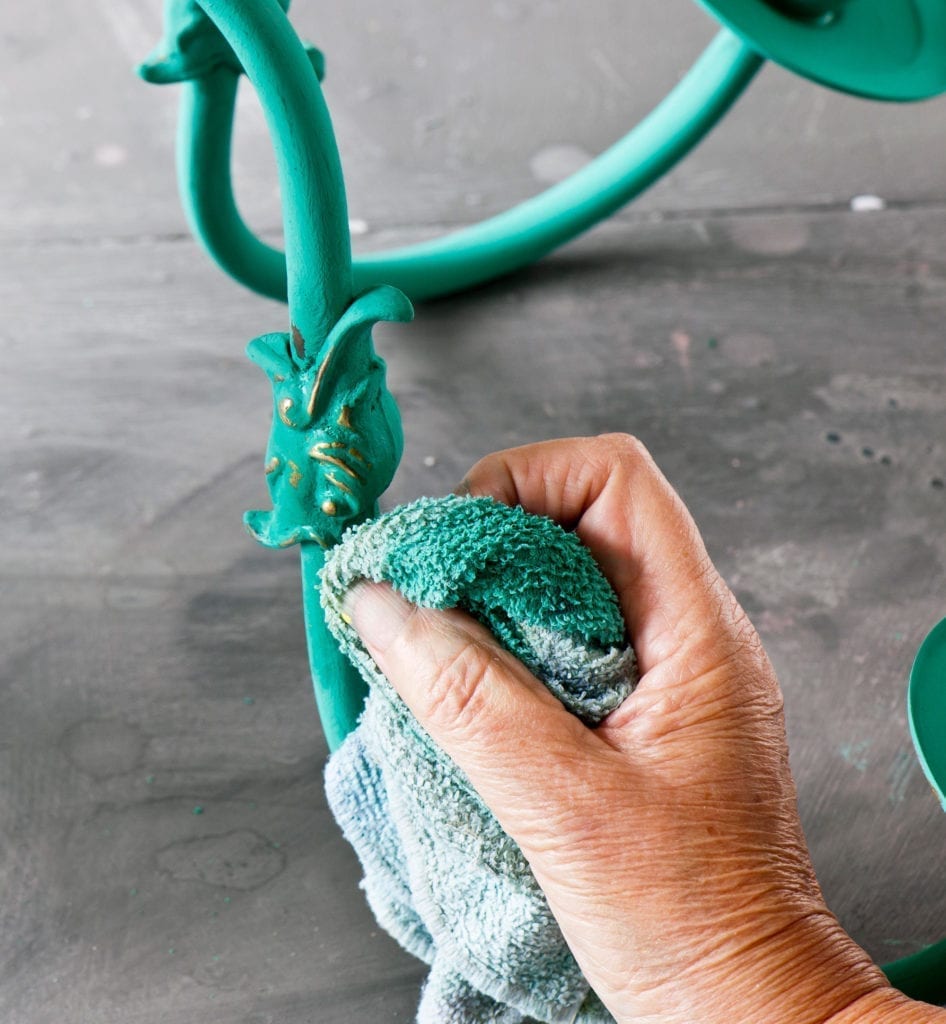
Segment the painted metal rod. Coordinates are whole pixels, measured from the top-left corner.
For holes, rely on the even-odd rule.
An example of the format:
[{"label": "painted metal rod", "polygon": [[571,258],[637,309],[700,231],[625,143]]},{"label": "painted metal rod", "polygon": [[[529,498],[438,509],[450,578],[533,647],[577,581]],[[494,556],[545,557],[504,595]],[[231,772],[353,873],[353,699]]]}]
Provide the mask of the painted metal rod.
[{"label": "painted metal rod", "polygon": [[892,985],[911,998],[937,1005],[946,1005],[946,938],[916,953],[883,966],[883,970]]},{"label": "painted metal rod", "polygon": [[[286,244],[285,270],[293,340],[292,357],[304,365],[313,363],[330,332],[353,301],[350,243],[343,175],[329,115],[310,60],[276,0],[201,0],[201,5],[234,50],[260,98],[272,136],[281,193]],[[329,748],[335,750],[353,726],[363,704],[366,686],[328,633],[318,598],[318,575],[325,555],[318,543],[301,542],[301,568],[306,629],[316,700]],[[235,81],[232,71],[220,68],[206,78],[214,87],[189,93],[200,117],[202,128],[210,133],[207,144],[229,148],[230,117],[219,117],[215,100],[232,109]],[[232,195],[211,199],[211,182],[195,181],[205,197],[198,211],[189,207],[190,216],[209,217],[217,224],[232,224]]]},{"label": "painted metal rod", "polygon": [[286,255],[262,242],[252,233],[238,212],[228,171],[220,172],[220,157],[229,165],[235,98],[240,75],[229,67],[221,66],[204,75],[182,83],[176,153],[180,199],[191,230],[222,269],[232,277],[262,294],[285,302],[287,298]]},{"label": "painted metal rod", "polygon": [[300,548],[304,616],[309,661],[316,703],[323,732],[330,751],[335,751],[349,733],[353,731],[363,710],[368,691],[363,679],[340,652],[337,642],[328,629],[320,603],[320,573],[327,553],[316,543],[301,543]]},{"label": "painted metal rod", "polygon": [[[201,0],[201,5],[230,43],[259,93],[273,137],[283,201],[286,255],[260,242],[239,217],[228,174],[237,75],[232,69],[222,66],[185,85],[179,140],[179,182],[190,226],[226,272],[263,294],[289,301],[292,324],[305,342],[299,360],[310,361],[352,300],[353,292],[376,282],[395,283],[418,299],[455,291],[526,265],[620,207],[649,185],[692,148],[736,100],[761,65],[763,59],[725,30],[718,35],[687,75],[665,100],[631,133],[571,179],[497,217],[433,242],[362,258],[352,270],[343,179],[328,112],[309,59],[276,0],[260,0],[244,7],[239,0]],[[303,587],[309,654],[318,705],[329,747],[334,750],[352,728],[363,703],[364,685],[330,638],[315,594],[325,552],[318,544],[301,543]],[[946,944],[945,940],[884,967],[890,982],[912,997],[936,1003],[946,1001]]]},{"label": "painted metal rod", "polygon": [[[765,60],[727,29],[720,31],[682,80],[653,111],[627,135],[572,177],[502,214],[430,242],[357,257],[352,265],[356,291],[381,282],[397,286],[417,301],[459,291],[526,266],[616,211],[652,184],[705,136],[739,97]],[[223,71],[186,84],[179,141],[180,188],[189,220],[209,253],[227,273],[259,293],[286,301],[284,256],[259,240],[240,218],[233,196],[230,169],[229,131],[213,121],[232,120],[234,96]]]},{"label": "painted metal rod", "polygon": [[[292,321],[306,342],[306,354],[313,357],[352,299],[351,256],[346,202],[341,164],[328,111],[312,64],[277,0],[254,0],[253,4],[231,0],[200,0],[200,4],[235,52],[260,99],[272,137],[281,192],[286,253],[287,292]],[[206,177],[193,183],[205,195],[212,187]]]}]

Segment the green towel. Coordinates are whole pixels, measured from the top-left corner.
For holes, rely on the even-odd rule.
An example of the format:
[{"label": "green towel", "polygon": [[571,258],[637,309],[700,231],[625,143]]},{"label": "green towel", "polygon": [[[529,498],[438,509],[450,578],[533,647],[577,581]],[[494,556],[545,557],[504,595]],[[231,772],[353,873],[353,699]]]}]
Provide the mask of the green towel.
[{"label": "green towel", "polygon": [[380,924],[410,952],[432,965],[417,1016],[418,1024],[604,1024],[613,1020],[588,987],[522,854],[450,759],[434,744],[381,673],[342,614],[344,594],[358,579],[386,580],[415,604],[435,608],[462,607],[474,615],[574,713],[592,727],[623,701],[637,681],[637,667],[614,592],[579,539],[551,521],[485,498],[452,497],[416,501],[351,530],[328,556],[322,575],[322,600],[329,628],[368,683],[371,691],[358,727],[329,760],[325,784],[332,812],[363,863],[366,896]]}]

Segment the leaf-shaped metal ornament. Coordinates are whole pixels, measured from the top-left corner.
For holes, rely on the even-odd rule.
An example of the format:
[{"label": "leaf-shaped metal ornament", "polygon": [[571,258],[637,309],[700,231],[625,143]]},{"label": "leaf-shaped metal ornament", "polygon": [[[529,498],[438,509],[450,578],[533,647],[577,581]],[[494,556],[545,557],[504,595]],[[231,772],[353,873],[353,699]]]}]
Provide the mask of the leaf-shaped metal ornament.
[{"label": "leaf-shaped metal ornament", "polygon": [[363,293],[352,302],[330,332],[314,360],[305,358],[306,342],[297,331],[262,336],[249,344],[246,354],[265,371],[273,386],[274,412],[266,460],[267,481],[273,504],[272,511],[250,511],[243,517],[250,532],[264,545],[284,548],[300,542],[316,542],[328,548],[338,541],[346,527],[371,515],[378,498],[392,480],[404,445],[399,412],[386,386],[384,361],[375,353],[370,330],[377,321],[407,321],[413,318],[412,306],[404,294],[390,286],[378,286]]}]

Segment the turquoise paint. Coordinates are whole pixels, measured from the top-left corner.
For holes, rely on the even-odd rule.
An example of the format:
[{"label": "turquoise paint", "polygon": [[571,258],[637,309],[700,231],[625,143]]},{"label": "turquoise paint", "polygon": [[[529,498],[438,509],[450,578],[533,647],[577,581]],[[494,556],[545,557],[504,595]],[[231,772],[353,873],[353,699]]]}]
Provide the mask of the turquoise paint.
[{"label": "turquoise paint", "polygon": [[[261,542],[274,547],[300,543],[306,627],[315,692],[329,748],[334,749],[354,726],[363,703],[364,685],[326,633],[320,607],[309,596],[316,591],[323,547],[334,543],[348,524],[369,517],[393,477],[403,446],[398,410],[385,385],[384,366],[371,345],[371,326],[379,320],[410,320],[410,302],[393,287],[378,287],[354,297],[344,182],[330,118],[318,83],[324,69],[320,53],[302,45],[285,16],[286,0],[256,0],[251,4],[228,0],[166,0],[164,39],[138,71],[150,82],[185,82],[185,101],[207,134],[196,155],[221,148],[228,153],[237,75],[245,72],[260,97],[273,142],[282,199],[286,248],[283,276],[290,314],[289,331],[259,337],[249,345],[248,355],[269,375],[274,391],[274,416],[266,460],[273,510],[248,512],[245,523]],[[197,175],[183,196],[191,226],[199,236],[207,223],[231,223],[236,210],[231,194],[214,194],[213,183],[199,176],[200,161],[192,166]],[[209,200],[202,205],[192,201],[197,191]]]},{"label": "turquoise paint", "polygon": [[[456,291],[527,265],[624,205],[685,155],[733,104],[764,61],[759,50],[824,83],[885,98],[908,99],[946,90],[946,65],[939,59],[946,39],[946,14],[938,0],[865,0],[853,6],[839,0],[701,0],[734,30],[723,30],[669,96],[626,137],[572,178],[499,216],[439,240],[352,261],[343,178],[330,120],[318,83],[325,71],[321,53],[300,43],[284,14],[289,0],[166,0],[164,39],[138,70],[148,82],[183,83],[177,166],[182,199],[191,228],[226,272],[262,294],[289,301],[290,331],[261,337],[250,344],[250,356],[267,372],[273,384],[275,413],[268,456],[279,461],[280,474],[270,481],[273,510],[247,514],[248,527],[267,545],[300,544],[305,620],[316,698],[329,748],[335,749],[355,725],[364,701],[364,685],[330,638],[318,600],[318,582],[326,551],[346,525],[377,513],[377,497],[393,476],[402,448],[399,418],[369,337],[374,321],[410,319],[410,303],[392,287],[364,291],[371,285],[396,285],[418,300]],[[273,138],[283,205],[286,255],[260,242],[241,219],[232,192],[228,166],[238,74],[245,73],[258,92]],[[890,981],[909,995],[932,1002],[946,1000],[946,941],[884,967]],[[355,487],[340,488],[329,478],[331,462],[310,453],[335,449],[362,466]],[[854,82],[835,77],[839,70],[856,74]],[[774,36],[764,37],[774,18],[780,19]],[[841,46],[831,56],[826,39]]]},{"label": "turquoise paint", "polygon": [[698,0],[711,14],[739,35],[751,48],[795,72],[831,88],[883,101],[911,101],[929,98],[946,91],[946,10],[940,0],[739,0]]},{"label": "turquoise paint", "polygon": [[265,469],[274,510],[247,512],[246,525],[259,542],[274,548],[308,541],[327,547],[337,542],[346,527],[364,519],[392,480],[404,446],[398,409],[385,385],[384,363],[373,351],[370,327],[379,320],[410,321],[414,311],[404,295],[392,287],[377,287],[354,300],[312,358],[305,354],[307,343],[298,330],[259,337],[248,346],[248,356],[265,370],[273,386],[274,413]]},{"label": "turquoise paint", "polygon": [[[194,0],[164,0],[164,31],[161,41],[136,70],[143,79],[154,84],[178,83],[199,78],[222,66],[237,74],[242,70],[240,61],[224,37],[204,11]],[[284,0],[283,7],[288,10],[288,0]]]},{"label": "turquoise paint", "polygon": [[[686,75],[651,114],[638,124],[629,134],[572,177],[541,194],[489,220],[429,242],[357,257],[353,263],[354,285],[358,291],[380,282],[395,285],[416,301],[459,291],[528,265],[615,212],[656,181],[695,146],[731,107],[763,63],[763,58],[725,29],[715,38]],[[285,256],[259,240],[240,217],[233,195],[230,173],[230,143],[236,84],[234,73],[220,70],[186,85],[182,96],[178,141],[178,183],[190,224],[207,251],[228,274],[259,293],[285,302],[287,294]]]},{"label": "turquoise paint", "polygon": [[861,773],[866,772],[869,766],[869,755],[872,743],[868,740],[861,740],[843,744],[839,748],[839,754],[847,763]]}]

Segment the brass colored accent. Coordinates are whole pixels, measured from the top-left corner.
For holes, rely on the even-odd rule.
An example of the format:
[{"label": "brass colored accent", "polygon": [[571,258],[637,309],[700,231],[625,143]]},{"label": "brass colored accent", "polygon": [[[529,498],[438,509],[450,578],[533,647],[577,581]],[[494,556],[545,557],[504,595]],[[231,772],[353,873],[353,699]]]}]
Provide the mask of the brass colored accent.
[{"label": "brass colored accent", "polygon": [[343,405],[337,420],[337,425],[350,429],[352,425],[350,420],[351,410],[350,406]]},{"label": "brass colored accent", "polygon": [[305,356],[305,341],[298,327],[294,323],[291,326],[291,334],[293,345],[297,355],[301,358]]},{"label": "brass colored accent", "polygon": [[323,513],[329,516],[335,516],[337,513],[337,507],[334,501],[327,499],[321,504],[321,509]]},{"label": "brass colored accent", "polygon": [[344,442],[319,442],[313,447],[318,449],[337,448],[341,448],[345,447]]},{"label": "brass colored accent", "polygon": [[330,361],[335,351],[335,345],[326,355],[319,367],[313,389],[307,405],[307,412],[310,417],[314,414],[316,406],[320,386]]},{"label": "brass colored accent", "polygon": [[339,613],[342,620],[348,625],[352,625],[353,623],[352,617],[346,612],[343,611]]},{"label": "brass colored accent", "polygon": [[353,491],[346,484],[339,480],[333,475],[330,473],[326,473],[326,480],[342,491],[350,495],[353,495]]},{"label": "brass colored accent", "polygon": [[291,469],[291,473],[289,479],[289,483],[293,488],[297,488],[303,477],[302,473],[298,466],[293,461],[289,461],[288,464]]},{"label": "brass colored accent", "polygon": [[285,381],[285,375],[281,374],[276,374],[273,379],[275,382],[280,383]]},{"label": "brass colored accent", "polygon": [[352,447],[348,449],[349,454],[370,468],[372,464],[365,458],[363,454],[356,449]]},{"label": "brass colored accent", "polygon": [[341,460],[327,454],[324,451],[314,448],[309,451],[310,456],[320,461],[332,464],[343,470],[347,474],[360,482],[364,482],[357,472],[352,469]]},{"label": "brass colored accent", "polygon": [[266,463],[265,470],[266,475],[269,475],[278,469],[280,462],[279,458],[274,456]]},{"label": "brass colored accent", "polygon": [[292,399],[287,397],[280,400],[278,404],[278,413],[281,420],[287,427],[293,428],[294,426],[287,417],[288,410],[292,407],[294,403]]}]

